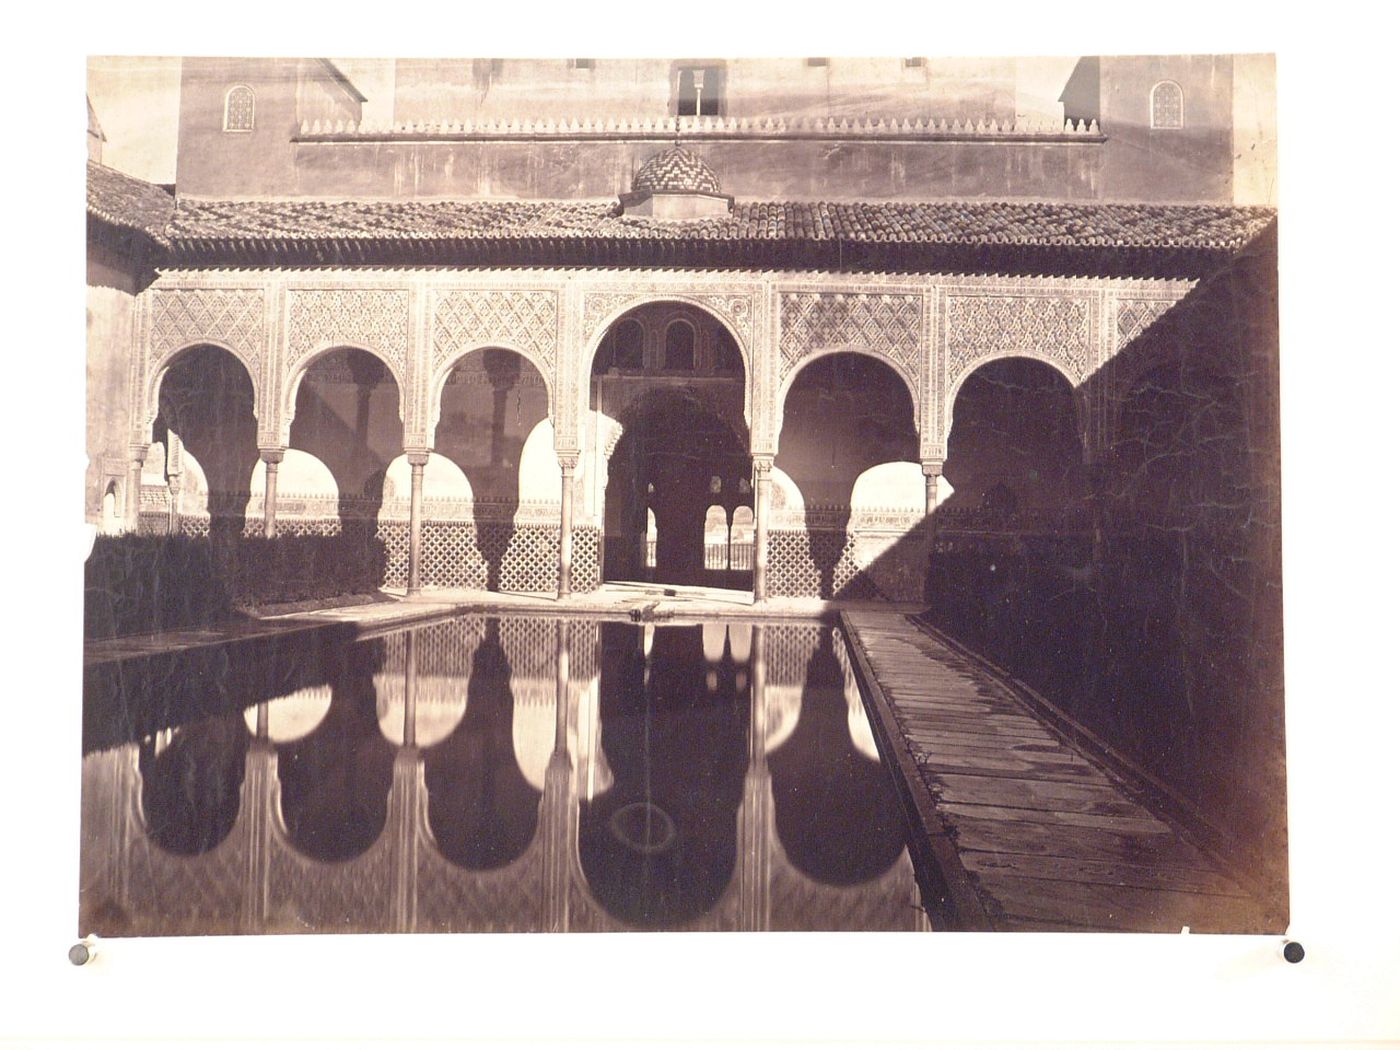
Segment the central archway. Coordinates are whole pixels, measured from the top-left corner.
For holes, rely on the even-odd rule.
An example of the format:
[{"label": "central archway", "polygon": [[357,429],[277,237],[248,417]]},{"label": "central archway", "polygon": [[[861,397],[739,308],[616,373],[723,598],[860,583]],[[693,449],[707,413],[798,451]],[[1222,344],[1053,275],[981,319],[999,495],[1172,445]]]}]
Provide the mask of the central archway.
[{"label": "central archway", "polygon": [[661,302],[642,305],[619,317],[602,340],[591,368],[590,408],[611,426],[613,438],[592,449],[604,535],[602,565],[604,580],[752,588],[751,560],[727,542],[714,542],[718,518],[723,515],[726,532],[740,510],[752,515],[752,469],[744,411],[745,375],[742,357],[729,332],[717,319],[689,303]]}]

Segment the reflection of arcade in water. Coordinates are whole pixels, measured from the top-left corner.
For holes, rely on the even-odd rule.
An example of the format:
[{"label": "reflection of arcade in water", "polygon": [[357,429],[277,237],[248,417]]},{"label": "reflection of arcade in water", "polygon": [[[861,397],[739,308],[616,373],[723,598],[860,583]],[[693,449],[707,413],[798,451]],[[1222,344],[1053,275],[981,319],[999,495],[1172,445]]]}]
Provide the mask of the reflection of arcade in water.
[{"label": "reflection of arcade in water", "polygon": [[[345,645],[322,638],[254,656],[213,654],[210,667],[257,667],[261,693],[218,673],[201,675],[200,719],[146,731],[163,698],[133,696],[133,682],[160,683],[163,673],[114,664],[89,670],[86,698],[90,749],[84,758],[81,930],[106,935],[285,932],[857,929],[927,929],[889,776],[881,766],[839,636],[819,625],[640,626],[611,622],[472,617]],[[108,718],[104,697],[122,695],[122,715]]]}]

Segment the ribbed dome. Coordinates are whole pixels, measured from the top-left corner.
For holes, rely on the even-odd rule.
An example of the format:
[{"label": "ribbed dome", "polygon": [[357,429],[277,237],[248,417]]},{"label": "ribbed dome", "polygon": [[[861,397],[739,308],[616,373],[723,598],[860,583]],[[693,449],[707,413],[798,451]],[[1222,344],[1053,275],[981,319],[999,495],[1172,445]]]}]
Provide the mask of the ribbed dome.
[{"label": "ribbed dome", "polygon": [[674,146],[650,157],[634,175],[632,186],[633,193],[653,193],[657,192],[721,194],[720,183],[714,172],[698,155],[678,146]]}]

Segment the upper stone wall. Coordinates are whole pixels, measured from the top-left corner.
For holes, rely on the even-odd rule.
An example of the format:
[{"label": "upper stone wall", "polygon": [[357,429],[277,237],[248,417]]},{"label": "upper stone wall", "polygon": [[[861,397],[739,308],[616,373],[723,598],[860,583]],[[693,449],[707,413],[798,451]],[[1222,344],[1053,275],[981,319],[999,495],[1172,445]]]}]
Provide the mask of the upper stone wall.
[{"label": "upper stone wall", "polygon": [[[803,59],[631,60],[399,60],[396,65],[393,123],[367,127],[354,101],[331,105],[347,89],[314,60],[187,60],[182,88],[179,193],[192,198],[266,198],[270,197],[603,200],[625,193],[643,162],[678,139],[711,166],[727,193],[741,200],[913,200],[966,199],[1230,203],[1236,190],[1233,61],[1228,55],[1104,59],[1077,69],[1067,90],[1083,123],[1042,125],[1017,119],[1014,60],[932,60],[913,66],[900,59],[832,59],[816,66]],[[677,116],[678,70],[688,65],[720,69],[717,116]],[[258,95],[257,123],[250,133],[223,130],[223,99],[236,82],[253,85]],[[1162,80],[1180,85],[1185,124],[1172,129],[1152,126],[1150,98]]]},{"label": "upper stone wall", "polygon": [[719,115],[731,117],[854,117],[1002,121],[1015,118],[1015,73],[1013,60],[927,59],[922,66],[907,67],[901,58],[831,58],[823,65],[809,65],[807,59],[599,59],[580,69],[576,59],[398,59],[395,68],[394,120],[418,122],[538,118],[658,118],[674,114],[681,69],[710,66],[719,72]]}]

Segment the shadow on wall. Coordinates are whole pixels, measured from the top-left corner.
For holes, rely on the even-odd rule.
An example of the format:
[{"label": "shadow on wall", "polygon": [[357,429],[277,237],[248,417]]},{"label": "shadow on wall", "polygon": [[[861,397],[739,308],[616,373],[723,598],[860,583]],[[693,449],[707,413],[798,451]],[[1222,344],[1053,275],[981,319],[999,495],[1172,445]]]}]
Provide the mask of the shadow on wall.
[{"label": "shadow on wall", "polygon": [[1227,271],[1214,275],[1140,334],[1076,392],[1083,399],[1105,398],[1111,407],[1109,440],[1099,462],[1075,479],[1070,471],[1048,480],[1058,499],[1038,499],[1031,471],[1043,471],[1054,434],[1033,435],[1013,422],[1016,397],[1043,400],[1054,392],[1025,381],[1001,388],[1003,411],[959,397],[945,470],[956,490],[917,531],[904,536],[885,558],[932,540],[925,594],[927,622],[1010,672],[1116,751],[1191,829],[1251,883],[1284,924],[1287,913],[1287,847],[1284,762],[1277,342],[1277,248],[1270,232]]}]

